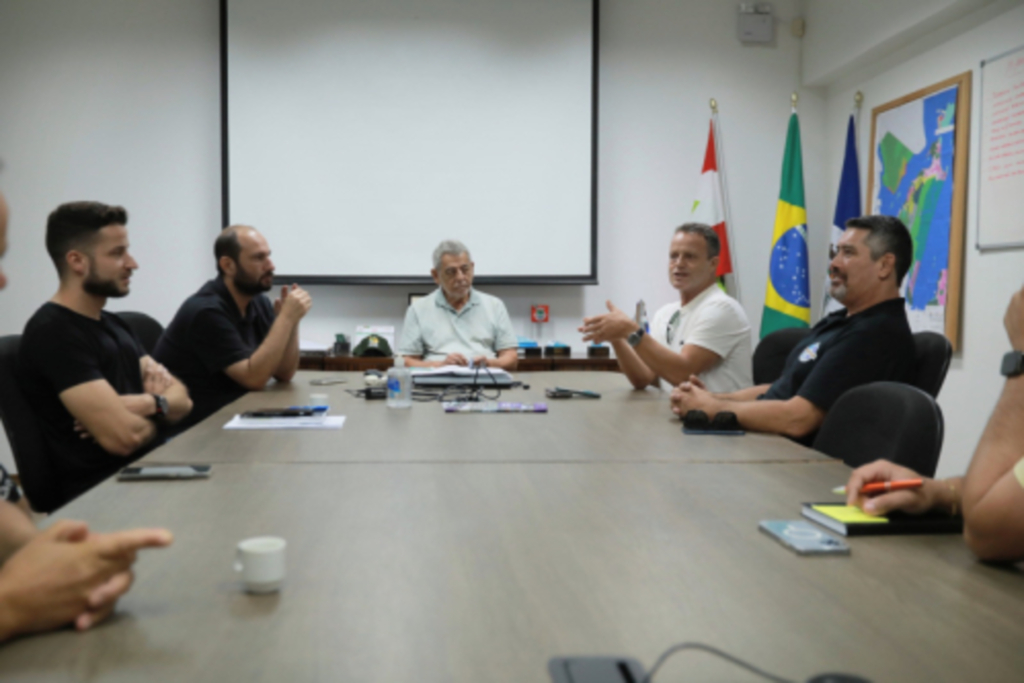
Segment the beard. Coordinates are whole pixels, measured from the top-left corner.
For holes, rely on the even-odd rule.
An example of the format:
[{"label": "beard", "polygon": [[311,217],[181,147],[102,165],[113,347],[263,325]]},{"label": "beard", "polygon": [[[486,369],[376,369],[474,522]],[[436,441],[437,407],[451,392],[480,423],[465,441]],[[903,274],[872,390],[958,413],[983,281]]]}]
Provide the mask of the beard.
[{"label": "beard", "polygon": [[82,284],[84,291],[92,295],[107,298],[121,298],[127,296],[129,291],[126,286],[123,290],[116,279],[100,279],[91,272],[84,280]]},{"label": "beard", "polygon": [[832,298],[841,303],[843,303],[847,297],[848,291],[846,282],[843,280],[837,285],[830,285],[830,294]]},{"label": "beard", "polygon": [[261,278],[253,278],[239,269],[233,278],[233,283],[237,290],[249,296],[255,296],[269,291],[273,286],[272,278],[273,272],[269,273],[270,279],[270,283],[264,285]]}]

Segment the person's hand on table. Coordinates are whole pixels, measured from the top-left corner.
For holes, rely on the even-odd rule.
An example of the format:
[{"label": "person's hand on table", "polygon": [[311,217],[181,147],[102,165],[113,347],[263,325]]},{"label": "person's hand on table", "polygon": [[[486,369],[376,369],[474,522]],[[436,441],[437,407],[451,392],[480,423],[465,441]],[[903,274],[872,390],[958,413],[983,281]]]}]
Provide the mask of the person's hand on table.
[{"label": "person's hand on table", "polygon": [[691,410],[702,410],[711,418],[719,412],[719,401],[706,389],[701,381],[692,375],[690,380],[679,385],[671,393],[671,408],[673,413],[681,417]]},{"label": "person's hand on table", "polygon": [[639,328],[638,324],[625,313],[616,307],[609,299],[606,303],[609,313],[584,318],[582,326],[577,329],[583,334],[583,341],[598,344],[618,340],[625,339]]},{"label": "person's hand on table", "polygon": [[118,598],[130,588],[132,581],[131,567],[140,548],[169,546],[173,538],[166,529],[139,529],[103,534],[91,534],[86,524],[74,521],[59,521],[27,543],[0,568],[0,641],[21,634],[53,629],[72,623],[80,630],[88,629],[111,613]]},{"label": "person's hand on table", "polygon": [[473,359],[473,366],[476,368],[485,368],[489,367],[489,360],[487,356],[481,355]]},{"label": "person's hand on table", "polygon": [[[935,480],[923,477],[912,470],[885,460],[878,460],[854,469],[846,485],[847,497],[847,505],[856,506],[868,514],[880,516],[892,511],[900,511],[912,514],[922,514],[937,506],[942,487]],[[860,490],[865,484],[919,478],[923,480],[923,487],[916,489],[909,489],[894,491],[875,496],[865,496],[860,494]]]},{"label": "person's hand on table", "polygon": [[698,389],[707,391],[706,386],[704,383],[697,375],[691,374],[687,381],[690,385]]},{"label": "person's hand on table", "polygon": [[469,363],[465,356],[459,353],[450,353],[440,365],[449,365],[468,366]]}]

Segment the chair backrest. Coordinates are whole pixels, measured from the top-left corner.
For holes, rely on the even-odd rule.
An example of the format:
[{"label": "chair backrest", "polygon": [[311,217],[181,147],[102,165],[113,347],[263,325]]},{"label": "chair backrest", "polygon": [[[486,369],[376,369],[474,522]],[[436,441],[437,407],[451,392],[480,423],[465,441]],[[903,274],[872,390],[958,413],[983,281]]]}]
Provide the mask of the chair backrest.
[{"label": "chair backrest", "polygon": [[22,488],[33,509],[39,512],[51,512],[67,502],[61,491],[48,451],[35,416],[29,407],[15,379],[15,369],[21,335],[0,336],[0,414],[18,470]]},{"label": "chair backrest", "polygon": [[815,449],[841,460],[853,468],[882,458],[912,469],[928,478],[934,475],[942,447],[944,426],[941,409],[930,395],[912,385],[895,382],[876,382],[849,389],[834,403],[817,435],[813,445]]},{"label": "chair backrest", "polygon": [[936,399],[948,372],[952,354],[952,346],[948,339],[943,335],[933,332],[918,332],[913,335],[915,346],[915,379],[913,384]]},{"label": "chair backrest", "polygon": [[786,360],[791,351],[810,334],[810,329],[797,327],[778,330],[769,334],[760,340],[753,355],[753,379],[755,385],[770,384],[774,382],[782,375]]},{"label": "chair backrest", "polygon": [[137,312],[119,312],[115,314],[124,321],[133,331],[142,343],[144,348],[148,354],[152,354],[156,347],[158,341],[164,330],[163,326],[156,320],[145,313]]}]

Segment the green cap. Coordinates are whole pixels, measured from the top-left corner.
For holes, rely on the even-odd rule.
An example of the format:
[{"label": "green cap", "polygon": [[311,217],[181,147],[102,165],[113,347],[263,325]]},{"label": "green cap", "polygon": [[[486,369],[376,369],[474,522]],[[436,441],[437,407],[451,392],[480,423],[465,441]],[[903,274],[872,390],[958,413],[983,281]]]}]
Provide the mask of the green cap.
[{"label": "green cap", "polygon": [[364,338],[353,350],[353,355],[359,357],[377,356],[382,357],[389,357],[393,355],[390,345],[385,338],[375,334],[371,334]]}]

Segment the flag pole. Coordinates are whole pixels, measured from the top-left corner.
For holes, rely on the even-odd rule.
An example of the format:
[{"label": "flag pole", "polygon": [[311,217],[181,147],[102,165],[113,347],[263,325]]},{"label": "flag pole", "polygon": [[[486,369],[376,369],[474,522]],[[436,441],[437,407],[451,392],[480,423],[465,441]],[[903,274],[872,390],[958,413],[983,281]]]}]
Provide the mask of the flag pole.
[{"label": "flag pole", "polygon": [[859,149],[858,140],[860,128],[859,124],[862,105],[864,97],[862,92],[858,90],[854,96],[854,108],[853,112],[855,131],[854,143],[857,148],[859,154]]},{"label": "flag pole", "polygon": [[711,98],[709,102],[712,113],[712,124],[714,129],[716,164],[718,171],[720,190],[723,202],[723,213],[726,224],[726,232],[730,246],[730,256],[732,263],[732,282],[736,300],[741,302],[741,293],[738,275],[739,269],[736,248],[737,243],[733,238],[734,234],[725,171],[722,163],[724,144],[720,129],[718,114],[718,104],[716,98]]}]

